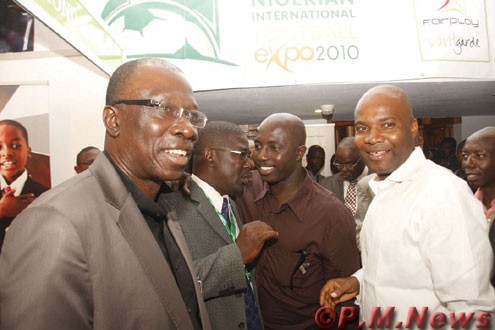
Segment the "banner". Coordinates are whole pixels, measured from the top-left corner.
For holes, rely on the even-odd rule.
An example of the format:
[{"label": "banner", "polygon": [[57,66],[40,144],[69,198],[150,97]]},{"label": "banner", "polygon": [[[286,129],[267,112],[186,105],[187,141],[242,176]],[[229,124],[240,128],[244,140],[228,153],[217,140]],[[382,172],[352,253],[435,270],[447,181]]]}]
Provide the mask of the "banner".
[{"label": "banner", "polygon": [[109,75],[113,72],[114,68],[121,64],[125,59],[122,47],[108,31],[107,24],[101,21],[98,17],[99,15],[89,11],[84,5],[82,1],[74,0],[14,0],[23,8],[41,21]]},{"label": "banner", "polygon": [[[343,83],[400,80],[459,78],[495,78],[495,72],[491,57],[493,51],[495,0],[244,0],[240,1],[224,0],[108,0],[104,1],[76,0],[22,0],[23,5],[32,12],[45,8],[44,14],[56,22],[54,30],[64,28],[73,34],[67,37],[86,45],[89,41],[83,35],[67,28],[68,21],[63,22],[47,4],[63,6],[79,6],[77,12],[96,28],[97,21],[104,25],[100,30],[109,32],[110,40],[120,40],[113,45],[123,49],[127,59],[143,57],[163,57],[175,62],[184,70],[195,88],[201,90],[225,88],[324,83]],[[101,58],[101,49],[86,47],[86,51]],[[103,53],[111,57],[113,53],[107,49]]]}]

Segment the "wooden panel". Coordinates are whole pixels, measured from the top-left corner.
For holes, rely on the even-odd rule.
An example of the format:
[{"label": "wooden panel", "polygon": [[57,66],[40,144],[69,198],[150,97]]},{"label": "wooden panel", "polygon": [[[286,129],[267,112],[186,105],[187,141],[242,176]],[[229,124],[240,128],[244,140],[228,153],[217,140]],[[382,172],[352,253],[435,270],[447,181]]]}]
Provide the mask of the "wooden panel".
[{"label": "wooden panel", "polygon": [[50,157],[46,155],[32,152],[32,155],[27,164],[26,167],[29,173],[33,179],[51,189],[50,159]]}]

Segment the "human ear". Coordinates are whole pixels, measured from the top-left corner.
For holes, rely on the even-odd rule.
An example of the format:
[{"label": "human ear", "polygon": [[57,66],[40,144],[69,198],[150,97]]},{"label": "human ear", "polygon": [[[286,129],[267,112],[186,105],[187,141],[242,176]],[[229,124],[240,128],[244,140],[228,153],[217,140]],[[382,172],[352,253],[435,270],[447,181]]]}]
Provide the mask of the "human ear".
[{"label": "human ear", "polygon": [[216,155],[212,149],[206,148],[203,151],[203,156],[207,163],[209,167],[214,167],[215,159],[216,159]]},{"label": "human ear", "polygon": [[411,125],[411,131],[413,139],[413,141],[419,141],[418,138],[418,124],[417,119],[413,119]]},{"label": "human ear", "polygon": [[300,160],[301,162],[303,157],[306,152],[307,149],[305,145],[302,145],[297,147],[296,159],[299,163]]},{"label": "human ear", "polygon": [[111,136],[113,137],[117,137],[120,133],[120,129],[119,110],[113,106],[108,105],[104,107],[103,114],[103,121],[106,128],[107,133]]}]

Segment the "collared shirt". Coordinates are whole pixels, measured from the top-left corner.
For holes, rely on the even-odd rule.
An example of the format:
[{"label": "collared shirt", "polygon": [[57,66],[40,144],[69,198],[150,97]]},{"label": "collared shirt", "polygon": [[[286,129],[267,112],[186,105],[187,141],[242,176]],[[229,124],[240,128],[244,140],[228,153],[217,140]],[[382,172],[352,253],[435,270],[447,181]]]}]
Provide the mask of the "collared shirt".
[{"label": "collared shirt", "polygon": [[486,218],[490,224],[492,224],[495,218],[495,199],[492,200],[490,204],[490,208],[487,208],[483,203],[483,194],[480,188],[478,188],[474,195],[477,199],[481,201],[483,205],[483,208]]},{"label": "collared shirt", "polygon": [[136,184],[115,165],[109,155],[104,151],[105,155],[116,170],[130,194],[131,194],[148,225],[160,248],[175,278],[185,304],[188,310],[194,329],[202,329],[199,313],[199,309],[192,277],[182,254],[168,228],[166,223],[167,213],[173,210],[174,200],[175,195],[165,182],[161,185],[160,190],[155,200],[152,200],[141,191]]},{"label": "collared shirt", "polygon": [[407,160],[396,170],[383,181],[371,180],[369,184],[375,195],[367,211],[361,233],[361,240],[363,268],[353,275],[359,279],[361,287],[359,298],[362,320],[369,322],[373,307],[382,307],[382,314],[387,306],[395,307],[396,321],[406,322],[409,307],[415,307],[421,315],[421,307],[428,307],[429,316],[436,312],[443,312],[449,317],[448,311],[495,311],[495,292],[490,283],[490,279],[494,258],[488,239],[488,227],[480,202],[474,198],[466,183],[448,170],[425,159],[422,149],[416,148]]},{"label": "collared shirt", "polygon": [[[198,185],[203,191],[219,215],[221,214],[221,211],[223,202],[223,198],[226,197],[229,199],[229,210],[231,217],[235,217],[231,209],[230,199],[228,195],[223,196],[219,193],[210,185],[206,182],[201,179],[194,174],[192,174],[191,177]],[[231,220],[235,226],[236,233],[235,237],[237,237],[239,233],[239,230],[237,222],[235,218],[231,218]],[[221,216],[219,216],[224,226],[226,226],[226,220]]]},{"label": "collared shirt", "polygon": [[[267,184],[262,182],[258,173],[252,177],[253,189],[257,192],[243,195],[242,207],[250,207],[249,213],[273,227],[279,234],[278,240],[264,249],[256,267],[256,278],[260,305],[266,330],[275,329],[300,330],[314,324],[315,314],[319,307],[319,292],[327,279],[351,275],[360,266],[355,237],[354,219],[343,203],[327,190],[315,182],[307,175],[293,200],[279,207],[276,199],[270,192]],[[254,200],[245,200],[252,196]]]},{"label": "collared shirt", "polygon": [[23,173],[10,184],[7,184],[6,180],[5,179],[1,174],[0,177],[0,190],[2,190],[7,187],[9,186],[13,189],[15,189],[14,197],[15,196],[20,196],[26,182],[28,178],[28,173],[26,169],[25,169]]}]

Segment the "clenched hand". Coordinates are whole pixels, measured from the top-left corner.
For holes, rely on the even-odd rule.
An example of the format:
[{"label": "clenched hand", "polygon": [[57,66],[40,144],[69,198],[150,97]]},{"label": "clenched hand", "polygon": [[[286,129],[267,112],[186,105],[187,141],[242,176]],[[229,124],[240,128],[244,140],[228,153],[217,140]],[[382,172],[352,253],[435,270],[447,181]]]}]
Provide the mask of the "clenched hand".
[{"label": "clenched hand", "polygon": [[243,225],[237,238],[236,242],[241,252],[244,264],[246,265],[252,262],[257,257],[261,250],[264,244],[264,242],[270,239],[274,239],[278,237],[278,232],[274,231],[271,227],[262,221],[257,220]]}]

